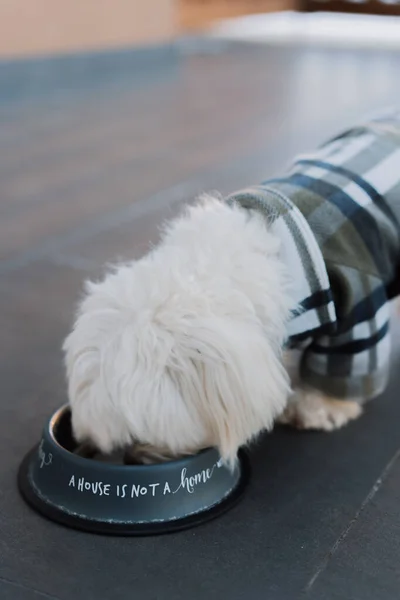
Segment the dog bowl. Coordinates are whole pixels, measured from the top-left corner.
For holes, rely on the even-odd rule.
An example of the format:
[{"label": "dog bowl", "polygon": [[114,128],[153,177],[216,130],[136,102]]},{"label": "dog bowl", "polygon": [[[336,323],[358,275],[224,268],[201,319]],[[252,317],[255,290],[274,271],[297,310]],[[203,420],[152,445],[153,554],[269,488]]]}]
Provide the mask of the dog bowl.
[{"label": "dog bowl", "polygon": [[18,478],[19,488],[25,500],[45,517],[70,527],[96,533],[118,535],[145,535],[163,533],[194,526],[219,515],[233,506],[243,493],[249,478],[249,465],[245,453],[240,452],[237,467],[232,471],[226,467],[215,449],[205,449],[196,455],[173,461],[150,465],[133,465],[84,457],[76,454],[77,445],[72,436],[70,410],[65,405],[53,415],[45,426],[40,443],[27,454],[20,467]]}]

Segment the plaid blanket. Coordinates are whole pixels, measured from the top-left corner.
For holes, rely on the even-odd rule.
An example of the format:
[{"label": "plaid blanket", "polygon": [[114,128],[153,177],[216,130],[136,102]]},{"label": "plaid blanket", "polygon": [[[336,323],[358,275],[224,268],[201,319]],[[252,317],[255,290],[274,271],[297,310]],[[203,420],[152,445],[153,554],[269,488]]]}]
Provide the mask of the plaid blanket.
[{"label": "plaid blanket", "polygon": [[363,123],[330,140],[314,153],[299,158],[282,178],[269,180],[257,186],[232,195],[227,200],[248,209],[259,210],[282,239],[282,255],[294,276],[294,294],[297,305],[288,327],[288,346],[303,349],[300,373],[303,382],[332,396],[345,399],[367,399],[381,393],[387,383],[390,349],[389,314],[389,300],[400,293],[400,112],[395,110]]}]

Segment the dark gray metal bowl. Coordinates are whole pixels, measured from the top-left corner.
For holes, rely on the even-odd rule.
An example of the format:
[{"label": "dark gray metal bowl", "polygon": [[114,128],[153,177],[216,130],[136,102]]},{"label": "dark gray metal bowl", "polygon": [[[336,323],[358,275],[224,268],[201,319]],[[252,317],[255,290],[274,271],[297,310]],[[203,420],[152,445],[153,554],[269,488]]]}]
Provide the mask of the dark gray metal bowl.
[{"label": "dark gray metal bowl", "polygon": [[18,478],[19,488],[26,501],[44,516],[71,527],[97,533],[117,535],[141,535],[162,533],[193,526],[219,515],[231,507],[240,497],[246,486],[249,475],[248,461],[244,453],[240,453],[237,469],[232,472],[224,465],[215,449],[207,449],[196,455],[169,462],[151,465],[130,465],[109,463],[94,459],[85,458],[74,453],[77,447],[72,435],[69,407],[64,406],[53,415],[45,426],[40,444],[28,453],[21,465]]}]

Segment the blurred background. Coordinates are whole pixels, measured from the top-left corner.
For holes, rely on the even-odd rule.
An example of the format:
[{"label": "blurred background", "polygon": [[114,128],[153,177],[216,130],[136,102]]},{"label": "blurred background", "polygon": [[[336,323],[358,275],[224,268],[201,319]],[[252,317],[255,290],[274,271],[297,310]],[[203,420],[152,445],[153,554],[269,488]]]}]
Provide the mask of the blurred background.
[{"label": "blurred background", "polygon": [[24,0],[2,0],[0,4],[0,56],[9,57],[59,53],[156,43],[172,39],[189,31],[200,30],[217,20],[232,18],[245,15],[294,10],[301,11],[323,10],[380,15],[399,15],[399,9],[397,0],[96,0],[68,0],[37,0],[31,3]]},{"label": "blurred background", "polygon": [[217,190],[226,194],[280,172],[295,154],[309,150],[372,111],[400,103],[400,2],[325,0],[0,0],[0,380],[3,388],[0,409],[0,597],[4,600],[84,600],[101,599],[180,600],[208,598],[295,600],[305,589],[312,600],[393,600],[399,596],[400,500],[398,334],[393,353],[393,376],[389,390],[357,423],[335,435],[300,435],[279,431],[262,439],[252,452],[253,479],[246,500],[227,516],[209,526],[168,538],[139,540],[93,538],[49,524],[25,507],[14,485],[18,465],[26,451],[36,443],[45,418],[66,400],[61,344],[70,328],[84,279],[101,277],[106,263],[140,257],[158,240],[160,224],[201,191]]}]

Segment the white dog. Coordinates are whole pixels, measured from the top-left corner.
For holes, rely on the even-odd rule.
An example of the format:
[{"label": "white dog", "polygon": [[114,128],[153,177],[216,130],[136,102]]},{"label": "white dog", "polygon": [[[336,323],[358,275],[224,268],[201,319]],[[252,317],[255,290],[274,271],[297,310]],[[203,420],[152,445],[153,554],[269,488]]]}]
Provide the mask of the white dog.
[{"label": "white dog", "polygon": [[[400,262],[400,238],[391,195],[400,177],[400,122],[396,114],[352,129],[320,148],[314,155],[298,160],[289,174],[223,200],[207,196],[166,226],[160,245],[139,261],[118,266],[99,283],[88,283],[74,327],[64,345],[74,434],[79,441],[89,441],[106,454],[117,448],[129,448],[139,461],[153,462],[196,452],[205,447],[216,446],[227,463],[233,464],[239,447],[247,443],[264,430],[270,430],[277,419],[300,428],[332,430],[361,415],[363,401],[382,392],[387,378],[389,350],[388,300],[399,292],[396,276]],[[292,388],[284,358],[286,347],[301,348],[300,381]],[[388,164],[397,159],[396,182]]]}]

